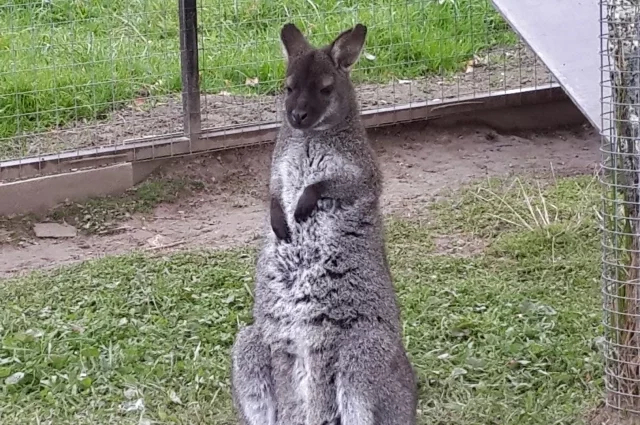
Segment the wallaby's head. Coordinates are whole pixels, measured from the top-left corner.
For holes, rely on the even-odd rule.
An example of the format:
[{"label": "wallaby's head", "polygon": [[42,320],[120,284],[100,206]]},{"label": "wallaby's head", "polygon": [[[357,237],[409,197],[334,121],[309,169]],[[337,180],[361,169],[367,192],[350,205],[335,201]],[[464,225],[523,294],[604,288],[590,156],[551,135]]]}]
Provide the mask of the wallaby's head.
[{"label": "wallaby's head", "polygon": [[292,128],[303,130],[312,129],[324,130],[339,124],[356,112],[357,107],[354,88],[350,80],[350,71],[360,56],[366,38],[367,28],[360,24],[340,34],[330,45],[320,48],[315,48],[311,46],[297,27],[292,24],[286,24],[281,31],[281,39],[287,63],[285,105],[286,119]]}]

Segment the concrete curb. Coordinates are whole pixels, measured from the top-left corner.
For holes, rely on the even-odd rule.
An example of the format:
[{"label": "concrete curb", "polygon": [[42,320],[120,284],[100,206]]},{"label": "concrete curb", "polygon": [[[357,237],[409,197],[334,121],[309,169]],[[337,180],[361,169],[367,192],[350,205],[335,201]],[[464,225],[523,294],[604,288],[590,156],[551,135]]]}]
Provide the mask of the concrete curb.
[{"label": "concrete curb", "polygon": [[122,193],[134,185],[133,168],[131,162],[112,166],[88,170],[83,170],[48,176],[34,178],[27,180],[5,183],[0,183],[0,216],[31,213],[43,213],[66,201],[80,201],[92,197],[114,195]]}]

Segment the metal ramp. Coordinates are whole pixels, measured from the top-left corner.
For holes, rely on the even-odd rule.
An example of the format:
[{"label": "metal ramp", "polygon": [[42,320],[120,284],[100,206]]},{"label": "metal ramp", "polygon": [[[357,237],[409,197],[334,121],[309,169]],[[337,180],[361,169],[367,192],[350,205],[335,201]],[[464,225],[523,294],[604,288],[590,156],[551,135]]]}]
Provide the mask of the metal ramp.
[{"label": "metal ramp", "polygon": [[601,96],[608,97],[609,93],[601,93],[601,72],[600,39],[601,21],[600,6],[598,0],[491,0],[497,9],[512,27],[539,57],[551,72],[567,94],[592,124],[601,131]]}]

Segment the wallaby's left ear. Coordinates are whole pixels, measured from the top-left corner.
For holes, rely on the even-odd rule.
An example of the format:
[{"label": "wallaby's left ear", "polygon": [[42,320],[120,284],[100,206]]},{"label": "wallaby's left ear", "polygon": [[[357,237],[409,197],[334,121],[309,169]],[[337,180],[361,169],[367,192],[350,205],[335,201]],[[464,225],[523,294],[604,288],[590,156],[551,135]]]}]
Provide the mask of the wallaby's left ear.
[{"label": "wallaby's left ear", "polygon": [[357,61],[362,51],[365,42],[367,31],[367,27],[361,24],[357,24],[354,28],[347,30],[340,34],[330,46],[330,54],[337,67],[345,71],[349,72]]},{"label": "wallaby's left ear", "polygon": [[310,46],[301,31],[292,23],[289,23],[284,25],[281,31],[281,41],[285,59],[289,60],[294,57],[301,54],[310,49]]}]

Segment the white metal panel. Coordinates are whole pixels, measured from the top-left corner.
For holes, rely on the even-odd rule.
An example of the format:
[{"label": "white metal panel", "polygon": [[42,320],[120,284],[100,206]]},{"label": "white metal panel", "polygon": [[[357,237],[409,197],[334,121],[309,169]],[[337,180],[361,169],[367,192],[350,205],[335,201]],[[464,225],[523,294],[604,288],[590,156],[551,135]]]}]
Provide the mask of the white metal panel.
[{"label": "white metal panel", "polygon": [[[495,6],[512,27],[540,58],[553,74],[568,95],[596,128],[601,129],[601,94],[600,83],[601,79],[600,32],[600,7],[597,0],[492,0]],[[606,98],[609,93],[603,93]]]}]

